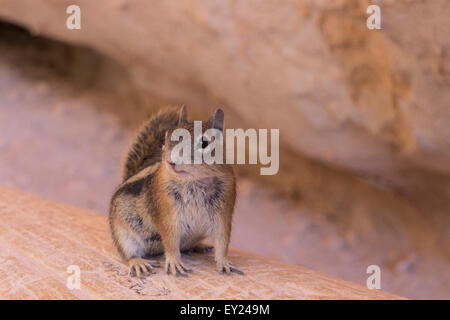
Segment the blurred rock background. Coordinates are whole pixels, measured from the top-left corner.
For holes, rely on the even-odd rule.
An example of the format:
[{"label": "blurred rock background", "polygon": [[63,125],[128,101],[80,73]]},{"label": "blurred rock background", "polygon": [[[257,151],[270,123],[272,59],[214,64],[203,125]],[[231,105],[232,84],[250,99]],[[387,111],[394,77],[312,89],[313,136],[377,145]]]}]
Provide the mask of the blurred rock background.
[{"label": "blurred rock background", "polygon": [[[236,167],[239,174],[239,194],[231,245],[292,263],[301,264],[338,277],[365,283],[367,266],[374,264],[381,266],[383,289],[411,298],[450,298],[450,161],[450,92],[449,25],[450,7],[445,0],[426,1],[287,1],[282,4],[274,1],[76,1],[82,11],[82,30],[68,30],[65,26],[69,1],[0,1],[0,19],[9,22],[0,24],[0,183],[54,199],[106,213],[110,195],[120,179],[120,162],[137,126],[152,112],[167,105],[187,103],[191,118],[205,119],[218,105],[226,109],[227,127],[280,128],[281,150],[279,175],[262,177],[256,167]],[[366,29],[366,8],[369,3],[380,4],[382,11],[382,30],[374,31]]]}]

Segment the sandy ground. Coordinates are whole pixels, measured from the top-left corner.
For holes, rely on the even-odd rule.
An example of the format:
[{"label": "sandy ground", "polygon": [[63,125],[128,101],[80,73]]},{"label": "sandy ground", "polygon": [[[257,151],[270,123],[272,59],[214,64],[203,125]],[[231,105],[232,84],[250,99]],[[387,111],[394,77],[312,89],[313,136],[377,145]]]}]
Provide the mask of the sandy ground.
[{"label": "sandy ground", "polygon": [[[135,90],[129,83],[126,72],[115,63],[86,49],[76,48],[40,38],[33,38],[12,26],[0,24],[0,183],[48,198],[101,212],[107,214],[109,198],[120,179],[122,158],[137,125],[152,111],[164,104]],[[450,298],[449,257],[441,252],[432,229],[408,202],[399,200],[389,191],[375,191],[368,200],[342,201],[328,201],[326,194],[318,201],[320,195],[294,202],[260,183],[243,175],[239,177],[238,197],[233,228],[232,246],[293,263],[303,265],[335,276],[365,284],[367,278],[366,269],[371,264],[380,265],[382,272],[382,289],[411,298]],[[391,201],[400,214],[383,213],[383,201]],[[334,193],[352,193],[344,185]]]}]

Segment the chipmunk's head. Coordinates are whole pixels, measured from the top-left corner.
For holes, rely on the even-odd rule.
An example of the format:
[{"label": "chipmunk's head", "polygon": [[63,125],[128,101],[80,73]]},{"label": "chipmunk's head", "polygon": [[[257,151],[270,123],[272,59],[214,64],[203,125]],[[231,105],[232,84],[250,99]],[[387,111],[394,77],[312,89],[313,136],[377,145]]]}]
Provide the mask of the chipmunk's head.
[{"label": "chipmunk's head", "polygon": [[205,122],[188,122],[186,107],[182,106],[178,113],[178,123],[177,128],[166,132],[165,143],[163,149],[163,164],[167,170],[174,177],[181,179],[199,179],[219,176],[228,171],[227,165],[221,164],[216,162],[217,157],[223,158],[224,153],[223,142],[224,118],[224,113],[221,109],[217,109],[211,118]]}]

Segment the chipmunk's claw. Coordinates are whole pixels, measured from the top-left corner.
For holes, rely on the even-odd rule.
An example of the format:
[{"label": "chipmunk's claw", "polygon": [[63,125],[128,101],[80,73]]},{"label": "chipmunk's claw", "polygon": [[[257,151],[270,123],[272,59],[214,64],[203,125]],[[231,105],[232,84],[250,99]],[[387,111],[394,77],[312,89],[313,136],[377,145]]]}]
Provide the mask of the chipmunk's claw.
[{"label": "chipmunk's claw", "polygon": [[156,261],[154,261],[148,260],[148,262],[152,267],[157,268],[161,267],[161,266],[160,262]]},{"label": "chipmunk's claw", "polygon": [[153,267],[158,267],[160,266],[158,262],[156,262],[140,258],[137,258],[133,259],[129,259],[128,264],[130,269],[129,273],[131,277],[136,277],[140,278],[143,276],[147,276],[156,272],[153,269]]},{"label": "chipmunk's claw", "polygon": [[239,269],[238,269],[234,267],[230,267],[230,271],[234,273],[236,273],[240,275],[245,275],[245,273]]},{"label": "chipmunk's claw", "polygon": [[236,273],[242,275],[244,275],[244,272],[243,272],[232,265],[232,263],[226,260],[224,261],[217,262],[217,269],[220,274],[224,274],[229,275],[232,273]]},{"label": "chipmunk's claw", "polygon": [[167,274],[172,274],[176,276],[180,275],[181,276],[187,277],[189,273],[193,271],[184,266],[181,262],[179,258],[172,258],[170,259],[166,258],[166,262],[165,269]]}]

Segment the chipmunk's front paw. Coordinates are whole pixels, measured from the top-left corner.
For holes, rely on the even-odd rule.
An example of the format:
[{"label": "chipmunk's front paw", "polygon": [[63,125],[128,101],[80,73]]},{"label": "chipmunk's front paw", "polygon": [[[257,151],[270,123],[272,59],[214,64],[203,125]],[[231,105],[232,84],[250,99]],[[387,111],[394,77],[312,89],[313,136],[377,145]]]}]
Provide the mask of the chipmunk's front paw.
[{"label": "chipmunk's front paw", "polygon": [[186,276],[188,275],[186,274],[192,271],[186,267],[182,264],[181,259],[178,257],[166,257],[165,269],[167,274]]},{"label": "chipmunk's front paw", "polygon": [[160,266],[158,262],[155,262],[148,260],[140,258],[136,258],[128,260],[128,265],[130,269],[130,276],[134,277],[135,276],[139,278],[142,276],[146,276],[155,273],[155,272],[152,267],[158,267]]},{"label": "chipmunk's front paw", "polygon": [[216,262],[217,269],[220,274],[225,274],[229,275],[232,273],[236,273],[242,275],[244,275],[244,272],[243,272],[232,265],[232,263],[227,260],[220,260]]}]

